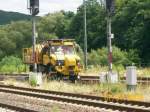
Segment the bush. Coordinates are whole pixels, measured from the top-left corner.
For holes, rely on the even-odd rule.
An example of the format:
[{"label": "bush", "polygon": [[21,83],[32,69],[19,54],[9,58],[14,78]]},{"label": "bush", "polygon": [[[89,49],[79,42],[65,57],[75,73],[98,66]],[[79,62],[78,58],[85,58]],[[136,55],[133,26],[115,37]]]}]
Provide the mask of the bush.
[{"label": "bush", "polygon": [[[123,51],[120,49],[114,46],[113,47],[113,63],[115,66],[124,65],[131,65],[133,63],[137,63],[141,60],[138,59],[140,59],[138,55],[137,56],[138,52],[137,54],[136,50],[129,50],[129,52]],[[103,48],[95,50],[91,50],[91,53],[88,54],[88,64],[92,65],[96,65],[107,66],[108,64],[108,49],[105,47],[103,47]]]},{"label": "bush", "polygon": [[123,92],[123,87],[122,89],[120,85],[112,85],[111,87],[111,91],[110,89],[111,93],[119,93]]},{"label": "bush", "polygon": [[25,70],[25,66],[20,58],[19,58],[12,56],[7,57],[7,56],[3,58],[0,63],[0,72],[6,72],[4,73],[8,72],[12,73],[13,72],[24,72]]},{"label": "bush", "polygon": [[34,86],[34,88],[37,84],[37,80],[35,78],[31,78],[30,81],[31,86]]}]

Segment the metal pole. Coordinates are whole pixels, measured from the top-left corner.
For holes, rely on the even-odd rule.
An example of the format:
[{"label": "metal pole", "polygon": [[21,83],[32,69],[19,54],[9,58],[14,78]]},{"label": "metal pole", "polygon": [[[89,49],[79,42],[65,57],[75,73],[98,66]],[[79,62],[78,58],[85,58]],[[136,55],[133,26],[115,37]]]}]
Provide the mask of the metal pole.
[{"label": "metal pole", "polygon": [[37,72],[37,68],[36,59],[36,39],[35,35],[36,31],[35,24],[35,17],[36,16],[32,15],[32,35],[33,49],[33,67],[34,65],[33,70],[35,72]]},{"label": "metal pole", "polygon": [[110,14],[108,14],[107,21],[107,37],[108,51],[108,60],[109,72],[112,72],[112,51],[111,38],[111,18]]},{"label": "metal pole", "polygon": [[85,68],[84,66],[85,72],[87,69],[87,26],[86,13],[86,4],[85,0],[83,0],[84,6],[84,64]]}]

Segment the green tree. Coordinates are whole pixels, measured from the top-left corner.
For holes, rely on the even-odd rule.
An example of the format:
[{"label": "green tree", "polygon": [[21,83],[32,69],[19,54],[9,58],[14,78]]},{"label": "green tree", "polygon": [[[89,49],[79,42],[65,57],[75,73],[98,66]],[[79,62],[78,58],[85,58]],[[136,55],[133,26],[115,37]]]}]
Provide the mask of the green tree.
[{"label": "green tree", "polygon": [[45,38],[43,39],[58,38],[64,38],[68,36],[67,34],[68,30],[68,27],[70,23],[71,19],[73,15],[74,14],[70,12],[66,13],[63,11],[55,13],[54,13],[46,15],[46,16],[41,19],[39,24],[38,26],[39,36],[41,39]]},{"label": "green tree", "polygon": [[[88,48],[89,52],[91,48],[94,49],[101,47],[105,45],[106,45],[106,14],[103,6],[96,0],[89,0],[86,2],[87,10],[87,26]],[[84,7],[82,4],[78,9],[77,13],[74,17],[71,23],[70,28],[70,36],[76,39],[76,40],[82,47],[83,49],[84,33],[84,16],[83,18],[84,12]]]},{"label": "green tree", "polygon": [[6,31],[2,30],[0,30],[0,50],[1,50],[0,54],[0,58],[1,58],[5,55],[9,55],[13,53],[13,52],[16,48],[16,44],[13,42],[11,42],[13,41],[8,38],[8,33]]},{"label": "green tree", "polygon": [[30,47],[31,46],[32,38],[31,38],[32,36],[31,23],[27,21],[21,21],[17,22],[12,22],[11,24],[3,25],[0,29],[0,58],[1,60],[4,56],[15,55],[21,57],[22,53],[22,48],[26,47]]},{"label": "green tree", "polygon": [[148,40],[150,36],[150,29],[149,31],[150,25],[150,1],[148,0],[123,0],[119,8],[117,8],[116,16],[114,17],[113,24],[113,28],[115,35],[115,37],[114,44],[123,49],[125,49],[128,51],[130,51],[130,49],[137,49],[141,59],[142,57],[142,63],[150,63],[149,57],[150,55],[150,41],[148,41]]}]

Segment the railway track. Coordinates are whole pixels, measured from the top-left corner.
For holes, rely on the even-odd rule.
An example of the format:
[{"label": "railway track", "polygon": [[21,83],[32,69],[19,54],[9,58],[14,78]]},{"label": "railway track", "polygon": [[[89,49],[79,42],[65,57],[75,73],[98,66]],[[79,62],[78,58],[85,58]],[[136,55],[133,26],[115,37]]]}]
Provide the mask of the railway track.
[{"label": "railway track", "polygon": [[[98,76],[80,76],[80,81],[84,83],[88,83],[86,82],[91,83],[99,83],[100,81],[100,77]],[[150,77],[137,77],[137,82],[141,84],[150,84]],[[121,82],[125,82],[126,81],[126,77],[121,77],[120,80]]]},{"label": "railway track", "polygon": [[1,112],[4,112],[2,111],[7,112],[39,112],[34,110],[22,108],[17,106],[10,105],[8,104],[0,103],[0,107],[3,109],[0,109]]},{"label": "railway track", "polygon": [[123,100],[111,98],[107,99],[109,98],[94,96],[84,95],[78,94],[68,93],[53,91],[41,90],[37,89],[25,88],[13,86],[4,85],[0,85],[0,92],[16,94],[21,95],[38,98],[50,100],[60,101],[61,102],[65,102],[69,103],[82,105],[96,107],[109,109],[122,111],[133,112],[150,112],[150,102],[133,101]]},{"label": "railway track", "polygon": [[[25,81],[29,79],[29,74],[0,74],[0,81],[2,81],[8,79],[14,79],[20,81]],[[80,76],[80,78],[79,82],[84,83],[90,83],[88,84],[93,83],[91,84],[96,83],[100,83],[100,77],[98,76]],[[138,77],[137,80],[138,83],[141,84],[150,84],[150,77]],[[126,80],[126,78],[125,77],[121,77],[120,80],[121,82],[125,82]]]},{"label": "railway track", "polygon": [[13,79],[21,81],[24,81],[29,79],[29,74],[14,74],[2,73],[4,74],[0,74],[0,81],[6,80],[9,79]]}]

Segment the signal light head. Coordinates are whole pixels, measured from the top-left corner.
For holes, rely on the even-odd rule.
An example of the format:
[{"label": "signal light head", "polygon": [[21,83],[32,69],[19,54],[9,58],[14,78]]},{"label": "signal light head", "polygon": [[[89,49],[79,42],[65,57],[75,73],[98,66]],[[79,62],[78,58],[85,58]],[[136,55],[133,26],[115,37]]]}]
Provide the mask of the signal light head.
[{"label": "signal light head", "polygon": [[34,7],[35,8],[39,8],[39,0],[30,0],[30,7],[33,8]]},{"label": "signal light head", "polygon": [[115,0],[106,0],[106,8],[108,13],[113,14],[114,14],[115,10]]},{"label": "signal light head", "polygon": [[36,15],[39,13],[39,0],[29,0],[29,8],[27,9],[30,9],[31,14],[35,16]]}]

